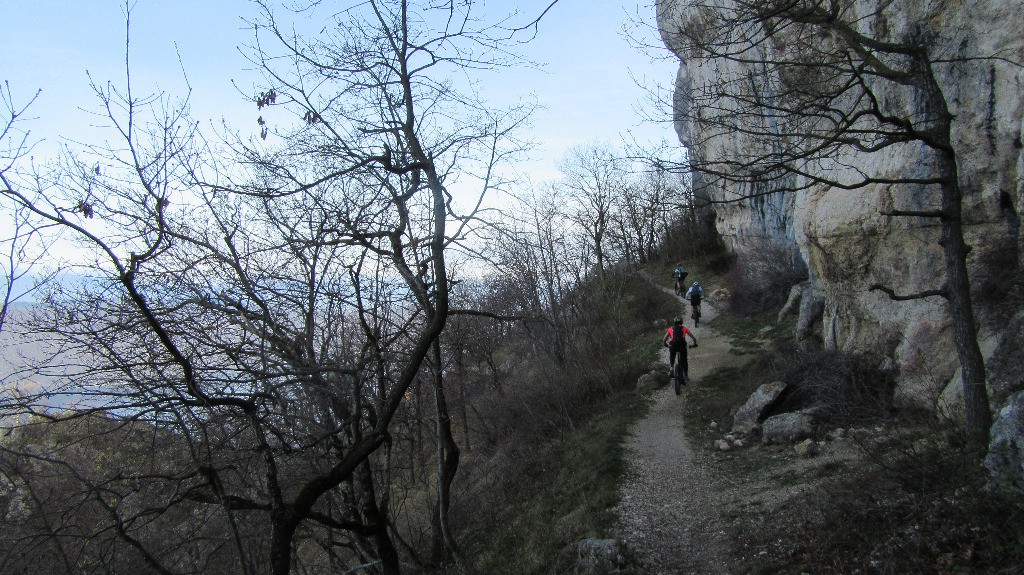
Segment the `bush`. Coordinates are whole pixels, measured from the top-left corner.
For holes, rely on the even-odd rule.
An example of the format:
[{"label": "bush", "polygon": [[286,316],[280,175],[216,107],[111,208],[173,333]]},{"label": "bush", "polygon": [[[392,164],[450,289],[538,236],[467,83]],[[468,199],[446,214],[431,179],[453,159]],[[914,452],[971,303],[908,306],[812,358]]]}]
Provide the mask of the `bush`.
[{"label": "bush", "polygon": [[681,218],[675,221],[664,234],[662,242],[658,250],[657,259],[665,263],[674,263],[680,260],[710,264],[713,271],[721,267],[721,263],[728,260],[726,248],[714,227],[713,218],[708,222],[695,215],[689,218]]},{"label": "bush", "polygon": [[578,539],[586,536],[610,537],[620,478],[625,471],[622,439],[631,424],[645,413],[649,401],[634,390],[637,379],[650,368],[660,349],[660,332],[653,332],[651,322],[668,316],[677,308],[673,298],[630,270],[610,270],[605,278],[580,287],[572,295],[570,333],[564,366],[550,360],[543,349],[516,345],[528,353],[512,354],[500,391],[481,384],[472,388],[489,390],[473,399],[474,454],[459,471],[465,490],[453,503],[452,524],[465,537],[462,542],[477,572],[508,574],[564,572],[572,568]]},{"label": "bush", "polygon": [[866,355],[847,353],[835,350],[800,350],[792,344],[788,344],[761,361],[766,364],[764,383],[782,381],[788,384],[787,390],[772,409],[773,413],[784,413],[812,407],[818,410],[819,420],[826,425],[842,427],[888,418],[893,414],[894,374],[879,369],[880,362]]},{"label": "bush", "polygon": [[748,244],[738,251],[727,279],[733,291],[730,300],[730,311],[741,316],[750,316],[781,307],[785,302],[793,285],[807,279],[807,268],[794,245],[781,243],[770,239],[762,239]]}]

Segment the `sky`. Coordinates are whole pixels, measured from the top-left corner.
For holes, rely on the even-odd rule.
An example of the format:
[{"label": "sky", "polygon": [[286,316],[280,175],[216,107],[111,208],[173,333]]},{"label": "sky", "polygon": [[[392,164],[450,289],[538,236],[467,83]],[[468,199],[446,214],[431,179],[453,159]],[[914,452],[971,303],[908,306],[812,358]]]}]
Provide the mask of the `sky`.
[{"label": "sky", "polygon": [[[540,70],[516,69],[487,77],[483,92],[503,98],[534,98],[542,108],[534,114],[531,135],[537,143],[528,169],[534,181],[557,178],[556,164],[569,146],[594,142],[615,144],[628,135],[640,141],[676,140],[670,125],[644,121],[645,90],[636,84],[671,86],[678,64],[670,58],[655,61],[631,45],[622,32],[629,20],[640,18],[646,25],[632,26],[629,33],[643,44],[659,44],[654,25],[653,0],[559,0],[543,19],[535,39],[524,47],[524,56],[544,65]],[[125,75],[125,6],[123,0],[0,0],[4,23],[0,41],[0,81],[7,82],[16,103],[23,103],[40,91],[28,114],[33,141],[41,142],[32,152],[45,159],[61,141],[90,142],[102,137],[96,128],[98,104],[89,83],[123,82]],[[251,95],[242,92],[257,76],[239,49],[252,38],[243,19],[255,12],[250,0],[132,0],[129,58],[135,92],[163,92],[179,98],[189,90],[193,116],[201,122],[219,124],[222,118],[237,126],[257,131]],[[551,0],[483,0],[483,9],[504,12],[514,5],[527,14],[540,14]]]}]

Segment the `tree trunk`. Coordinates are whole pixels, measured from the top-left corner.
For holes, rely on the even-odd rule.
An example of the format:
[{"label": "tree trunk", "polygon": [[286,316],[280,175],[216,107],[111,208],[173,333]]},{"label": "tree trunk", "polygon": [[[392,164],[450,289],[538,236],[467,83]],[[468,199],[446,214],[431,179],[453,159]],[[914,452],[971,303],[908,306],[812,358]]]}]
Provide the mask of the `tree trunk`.
[{"label": "tree trunk", "polygon": [[963,194],[960,185],[955,151],[952,145],[951,130],[952,114],[925,58],[924,70],[926,102],[926,109],[933,111],[936,123],[934,131],[939,142],[932,146],[937,150],[939,174],[941,178],[941,239],[946,275],[945,289],[950,308],[953,338],[962,372],[962,383],[965,406],[965,425],[970,447],[981,456],[987,451],[992,418],[986,384],[986,371],[980,347],[970,291],[969,275],[966,263],[969,247],[965,244],[962,215]]},{"label": "tree trunk", "polygon": [[950,214],[942,222],[942,245],[947,277],[947,287],[953,336],[962,372],[962,382],[965,406],[965,423],[970,445],[980,455],[987,451],[992,418],[986,384],[986,373],[983,356],[977,340],[978,336],[970,293],[970,287],[966,261],[968,249],[964,242],[961,215],[960,191],[957,182],[943,186],[943,210]]},{"label": "tree trunk", "polygon": [[360,511],[365,521],[373,530],[372,537],[377,556],[380,563],[379,572],[385,575],[400,575],[399,555],[388,531],[387,512],[378,506],[372,472],[368,461],[362,461],[355,475],[362,492]]},{"label": "tree trunk", "polygon": [[296,522],[286,516],[286,512],[277,511],[273,513],[272,532],[270,547],[270,563],[272,575],[289,575],[291,564],[292,545]]},{"label": "tree trunk", "polygon": [[460,572],[464,572],[457,545],[452,535],[449,523],[450,497],[451,487],[459,464],[460,452],[451,432],[451,423],[443,383],[443,369],[441,361],[440,343],[435,340],[433,355],[435,370],[434,383],[437,433],[438,473],[438,496],[436,517],[441,551],[438,563],[443,565],[449,561],[454,560]]}]

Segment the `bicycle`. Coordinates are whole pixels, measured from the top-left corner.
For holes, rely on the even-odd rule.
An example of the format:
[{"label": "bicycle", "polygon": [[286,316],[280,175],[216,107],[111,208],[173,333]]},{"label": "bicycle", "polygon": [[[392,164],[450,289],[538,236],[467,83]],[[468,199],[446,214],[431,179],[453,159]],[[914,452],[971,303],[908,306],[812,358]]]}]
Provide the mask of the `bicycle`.
[{"label": "bicycle", "polygon": [[680,368],[681,362],[677,362],[672,371],[672,378],[674,386],[675,395],[681,395],[682,387],[688,383],[686,373]]},{"label": "bicycle", "polygon": [[[674,389],[676,395],[681,395],[682,387],[689,384],[689,379],[687,373],[682,368],[682,362],[680,357],[680,361],[676,362],[672,369],[672,377]],[[697,347],[697,344],[692,344],[688,346],[690,349]]]},{"label": "bicycle", "polygon": [[701,318],[700,303],[692,306],[692,312],[691,317],[694,321],[694,325],[695,327],[699,326],[700,316]]},{"label": "bicycle", "polygon": [[685,281],[688,274],[682,267],[681,262],[678,267],[674,271],[672,275],[674,282],[674,287],[675,295],[682,297],[686,290]]},{"label": "bicycle", "polygon": [[674,287],[675,294],[677,297],[681,297],[685,294],[686,288],[684,283],[685,279],[685,275],[684,277],[675,278]]}]

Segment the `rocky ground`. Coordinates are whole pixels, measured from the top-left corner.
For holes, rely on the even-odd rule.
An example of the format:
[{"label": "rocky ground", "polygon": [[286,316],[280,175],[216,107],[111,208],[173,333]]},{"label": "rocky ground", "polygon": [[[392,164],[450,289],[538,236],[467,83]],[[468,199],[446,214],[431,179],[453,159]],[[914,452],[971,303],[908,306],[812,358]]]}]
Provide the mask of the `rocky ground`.
[{"label": "rocky ground", "polygon": [[[655,404],[646,418],[638,423],[627,441],[630,472],[622,490],[620,503],[617,509],[620,537],[646,573],[653,575],[697,574],[708,575],[728,573],[729,549],[721,518],[720,498],[711,482],[710,474],[702,467],[683,426],[682,407],[688,396],[685,387],[682,395],[676,396],[671,386],[665,386],[654,393]],[[715,368],[737,360],[730,355],[728,341],[705,325],[693,330],[700,346],[689,351],[690,376],[695,383]],[[715,315],[713,306],[705,304],[705,321],[710,321]]]},{"label": "rocky ground", "polygon": [[[699,342],[699,348],[689,350],[691,385],[678,397],[670,385],[663,386],[653,392],[654,404],[646,417],[636,424],[626,442],[629,473],[622,487],[618,508],[618,537],[640,567],[637,572],[654,575],[714,575],[745,571],[739,566],[754,560],[769,560],[777,550],[731,540],[726,531],[727,522],[722,518],[742,516],[746,510],[757,509],[778,520],[778,527],[785,531],[789,513],[782,511],[823,478],[822,468],[840,469],[860,456],[860,451],[849,438],[816,444],[817,457],[793,456],[794,447],[751,445],[743,448],[772,459],[772,466],[739,482],[728,482],[705,466],[714,464],[716,458],[706,451],[717,447],[697,443],[688,435],[683,423],[683,412],[692,387],[700,385],[701,379],[717,369],[739,365],[744,360],[732,352],[729,339],[706,324],[694,329],[687,319]],[[704,306],[705,320],[710,323],[717,313],[711,302]],[[721,421],[717,428],[724,437],[732,421]],[[802,477],[799,490],[784,478]],[[666,349],[664,357],[666,375],[668,358]]]}]

